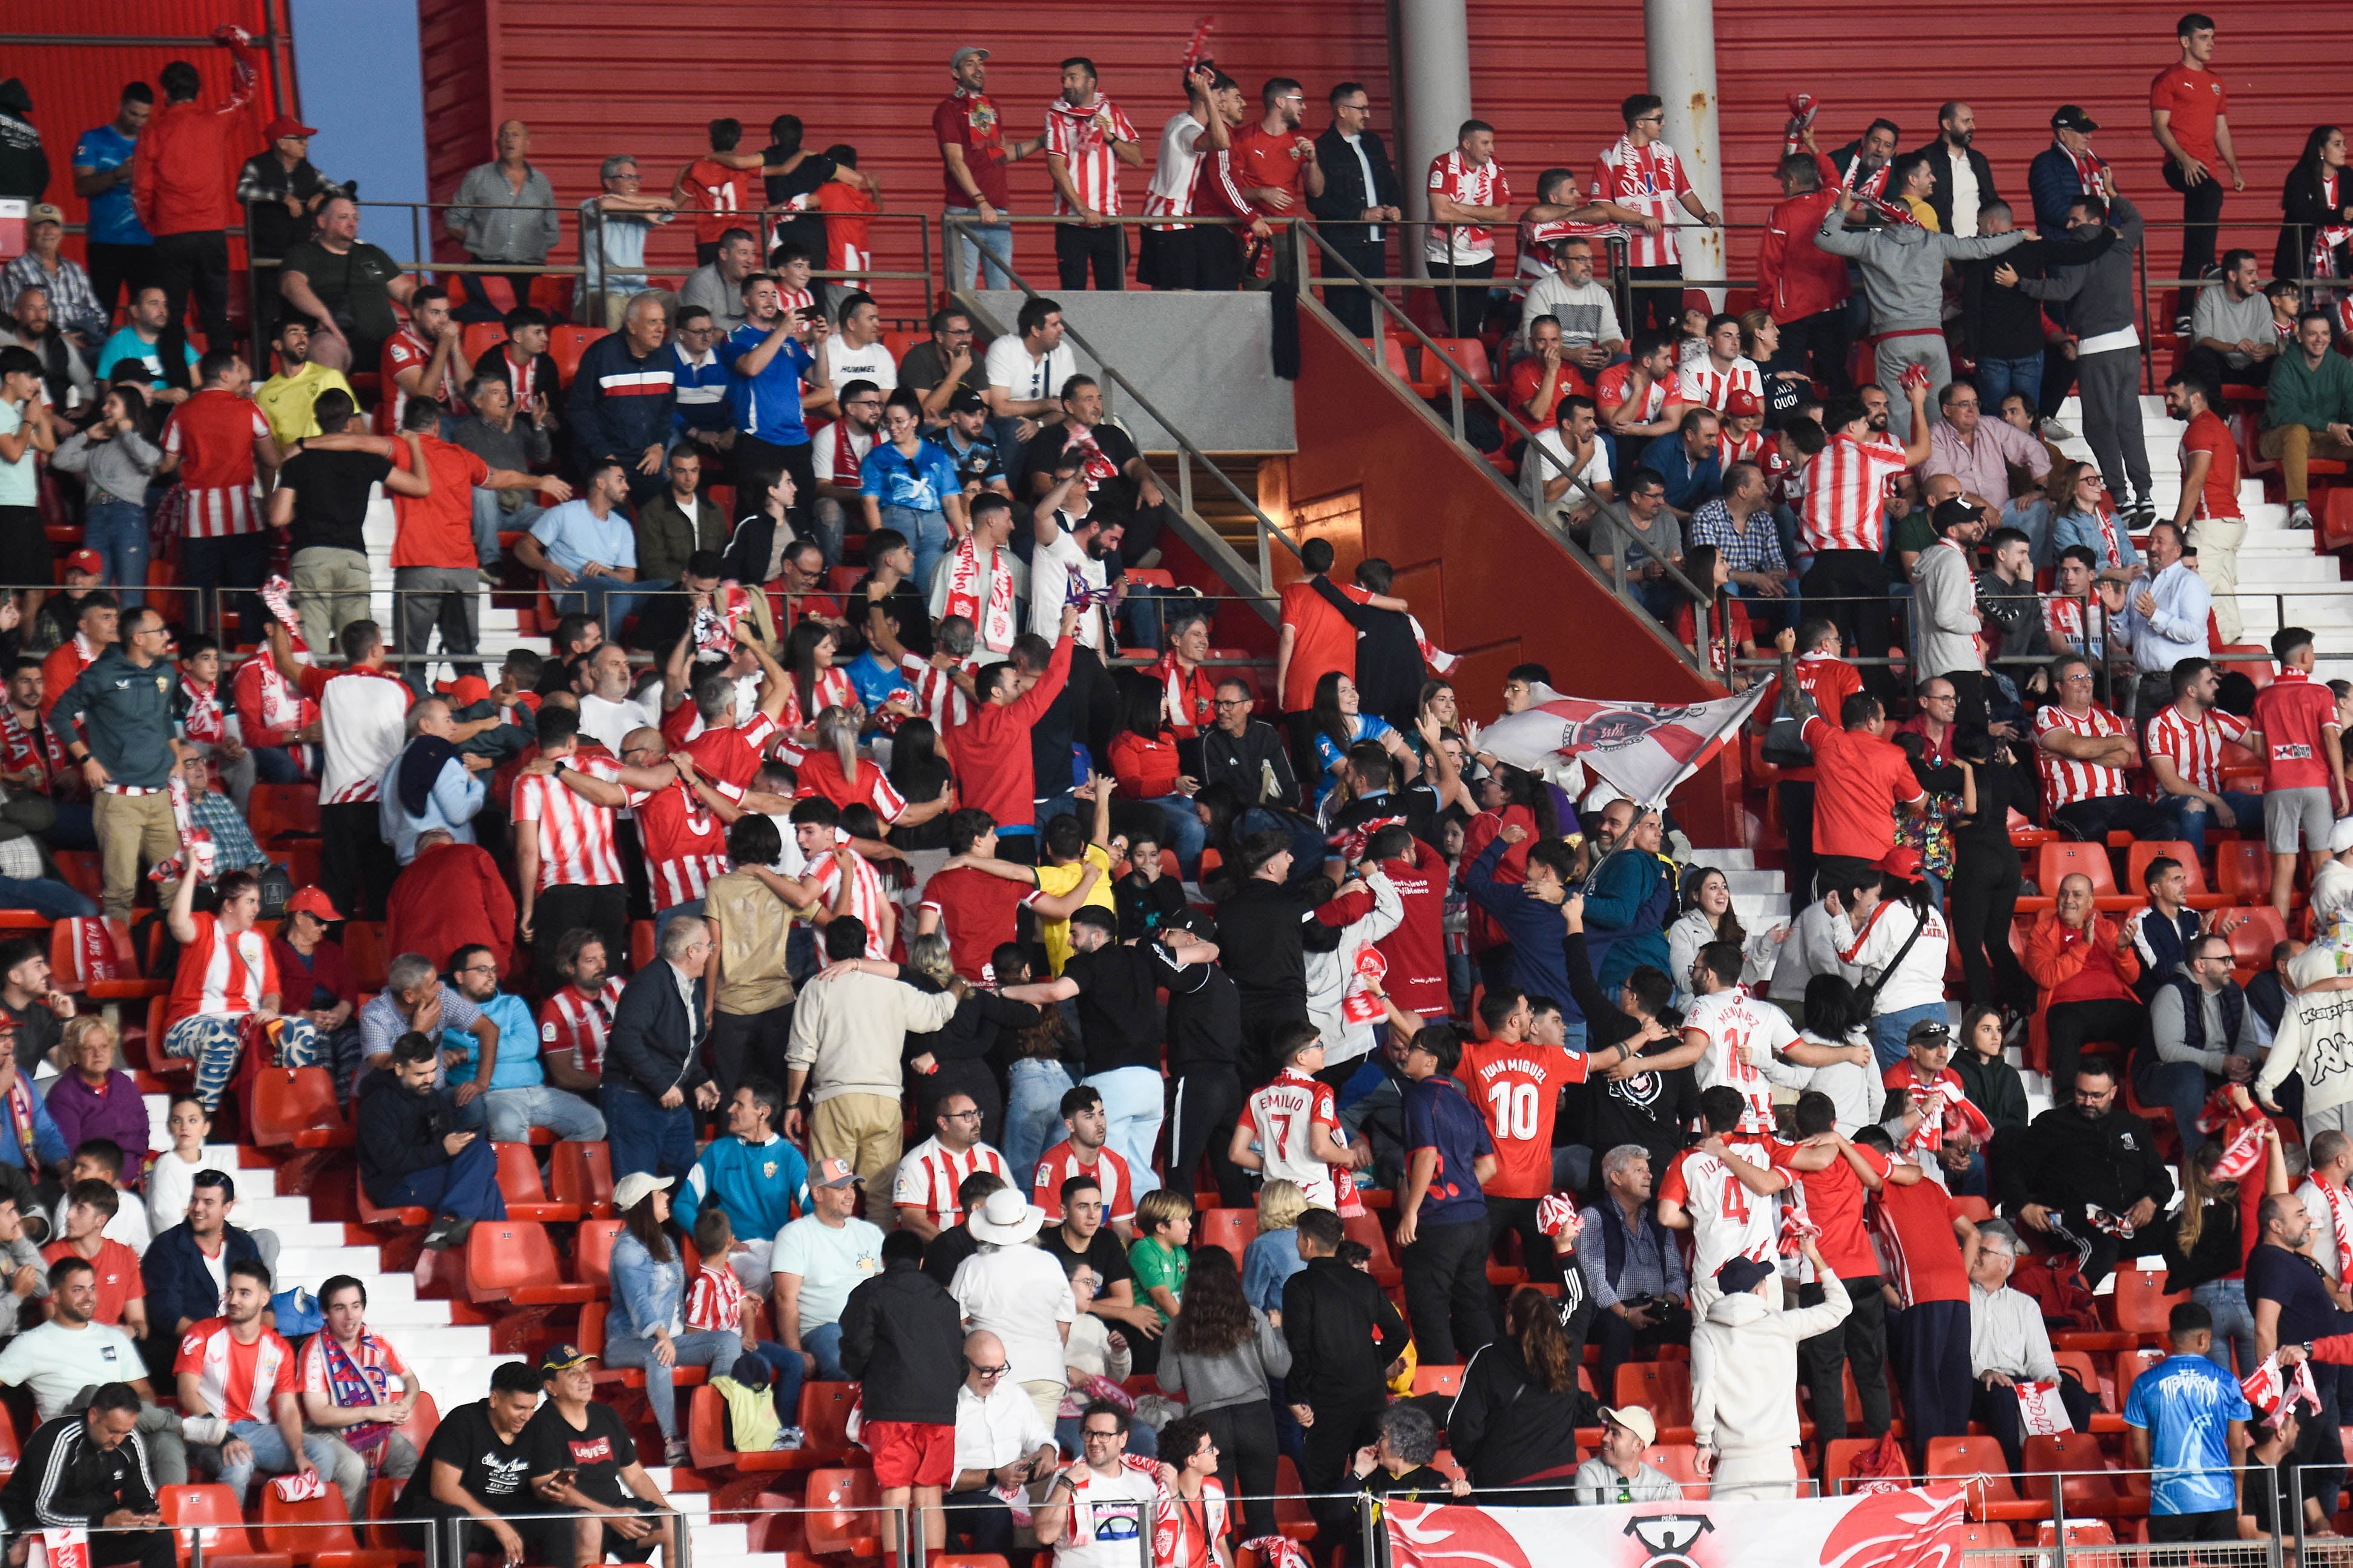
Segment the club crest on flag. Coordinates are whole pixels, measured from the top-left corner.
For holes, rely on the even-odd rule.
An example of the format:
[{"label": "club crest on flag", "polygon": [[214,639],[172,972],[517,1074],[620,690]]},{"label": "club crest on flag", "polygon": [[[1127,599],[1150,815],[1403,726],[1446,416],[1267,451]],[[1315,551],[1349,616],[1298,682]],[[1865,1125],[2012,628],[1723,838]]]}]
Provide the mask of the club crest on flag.
[{"label": "club crest on flag", "polygon": [[1686,1549],[1715,1527],[1712,1520],[1704,1516],[1662,1515],[1630,1519],[1622,1532],[1638,1540],[1651,1553],[1640,1568],[1698,1568],[1693,1558],[1686,1554]]}]

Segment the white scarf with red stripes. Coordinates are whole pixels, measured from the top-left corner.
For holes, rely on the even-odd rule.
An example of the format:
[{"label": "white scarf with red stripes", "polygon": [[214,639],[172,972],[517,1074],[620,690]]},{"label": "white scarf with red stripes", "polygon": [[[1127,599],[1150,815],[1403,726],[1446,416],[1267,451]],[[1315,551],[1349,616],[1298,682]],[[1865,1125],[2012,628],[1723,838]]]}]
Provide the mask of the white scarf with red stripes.
[{"label": "white scarf with red stripes", "polygon": [[981,563],[976,538],[969,533],[949,552],[950,576],[944,609],[945,615],[962,616],[975,624],[979,645],[997,653],[1009,652],[1015,637],[1013,584],[1009,570],[997,561],[994,550],[986,567]]}]

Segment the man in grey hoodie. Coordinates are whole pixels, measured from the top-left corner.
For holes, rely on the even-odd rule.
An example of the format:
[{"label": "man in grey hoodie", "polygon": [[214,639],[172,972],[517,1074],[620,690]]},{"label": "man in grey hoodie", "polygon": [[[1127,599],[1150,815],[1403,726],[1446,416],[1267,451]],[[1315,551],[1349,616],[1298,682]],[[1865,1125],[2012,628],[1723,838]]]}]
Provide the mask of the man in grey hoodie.
[{"label": "man in grey hoodie", "polygon": [[1697,1469],[1712,1482],[1710,1497],[1761,1500],[1794,1497],[1797,1475],[1792,1452],[1800,1438],[1796,1392],[1799,1345],[1803,1340],[1837,1329],[1852,1310],[1849,1296],[1809,1236],[1801,1245],[1826,1297],[1820,1305],[1778,1311],[1764,1299],[1767,1291],[1779,1291],[1781,1280],[1775,1266],[1743,1257],[1731,1259],[1717,1271],[1723,1292],[1694,1329],[1692,1342],[1693,1419]]},{"label": "man in grey hoodie", "polygon": [[[1996,268],[1994,281],[2042,301],[2067,301],[2067,325],[2077,340],[2076,373],[2084,413],[2084,431],[2109,491],[2136,529],[2147,527],[2157,517],[2138,403],[2142,347],[2136,325],[2134,258],[2145,237],[2142,217],[2127,197],[2080,195],[2071,202],[2067,219],[2073,239],[2087,242],[2112,227],[2119,241],[2091,261],[2054,268],[2042,279],[2021,279],[2013,269]],[[2133,501],[2128,510],[2123,504],[2128,484]]]},{"label": "man in grey hoodie", "polygon": [[[1931,403],[1953,377],[1942,321],[1942,273],[1946,261],[1994,257],[2022,244],[2029,236],[2021,231],[1958,239],[1907,222],[1867,229],[1849,225],[1857,204],[1851,193],[1844,193],[1814,237],[1817,247],[1857,262],[1869,310],[1869,330],[1878,340],[1874,370],[1878,383],[1894,395],[1905,372],[1915,363],[1926,367],[1930,376]],[[1891,406],[1890,428],[1899,440],[1909,440],[1910,409],[1899,404]],[[1906,172],[1899,167],[1892,185]],[[1905,162],[1920,162],[1916,153]]]},{"label": "man in grey hoodie", "polygon": [[1921,676],[1947,678],[1962,700],[1962,710],[1984,722],[1983,661],[1976,642],[1982,625],[1977,605],[1973,552],[1985,532],[1985,510],[1957,497],[1937,503],[1930,518],[1937,539],[1914,563],[1915,668]]}]

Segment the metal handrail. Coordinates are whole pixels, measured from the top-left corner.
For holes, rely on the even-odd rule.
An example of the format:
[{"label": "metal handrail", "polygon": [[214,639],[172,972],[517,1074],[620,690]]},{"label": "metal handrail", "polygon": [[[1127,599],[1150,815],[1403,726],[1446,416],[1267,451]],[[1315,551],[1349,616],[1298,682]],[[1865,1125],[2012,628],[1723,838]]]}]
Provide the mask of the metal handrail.
[{"label": "metal handrail", "polygon": [[[1300,549],[1238,485],[1070,321],[1065,315],[1062,336],[1095,360],[1102,376],[1124,392],[1178,444],[1179,511],[1211,538],[1218,537],[1193,508],[1191,463],[1198,460],[1235,501],[1241,503],[1254,520],[1258,545],[1260,586],[1271,588],[1272,578],[1270,542],[1278,542],[1297,560]],[[1045,298],[1017,271],[992,257],[991,262],[1030,300]],[[943,228],[957,231],[978,227],[976,221],[944,215]],[[955,289],[959,297],[967,290]]]},{"label": "metal handrail", "polygon": [[[1379,307],[1374,314],[1374,335],[1368,346],[1333,321],[1342,339],[1356,342],[1377,374],[1388,375],[1384,321],[1392,315],[1423,349],[1449,367],[1453,440],[1470,453],[1463,433],[1463,391],[1468,374],[1438,342],[1416,324],[1308,224],[1295,231],[1315,246]],[[1526,452],[1540,456],[1630,542],[1640,540],[1621,502],[1599,495],[1577,472],[1535,442],[1535,434],[1483,387],[1473,382],[1469,385],[1508,431],[1515,431],[1527,442]],[[1698,642],[1704,647],[1710,640],[1708,625],[1713,595],[1701,590],[1673,564],[1653,556],[1671,582],[1694,603]],[[1538,528],[1565,546],[1595,577],[1604,576],[1595,561],[1563,531],[1530,510],[1517,490],[1509,490],[1513,500]],[[1611,552],[1612,568],[1606,578],[1617,597],[1630,604],[1626,592],[1626,548]],[[1704,675],[1713,674],[1692,650],[1669,637],[1665,640]],[[1329,308],[1303,292],[1300,303],[1328,314]],[[1493,469],[1473,452],[1470,455],[1475,466],[1493,477]],[[1427,404],[1418,397],[1410,400],[1429,414]],[[1306,255],[1302,252],[1300,271],[1304,275]]]}]

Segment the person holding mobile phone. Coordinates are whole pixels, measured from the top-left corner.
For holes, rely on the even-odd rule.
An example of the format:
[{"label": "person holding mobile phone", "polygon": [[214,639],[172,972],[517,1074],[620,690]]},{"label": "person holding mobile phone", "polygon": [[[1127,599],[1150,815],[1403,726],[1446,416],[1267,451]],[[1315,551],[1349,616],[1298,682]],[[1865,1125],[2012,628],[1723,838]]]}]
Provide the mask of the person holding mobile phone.
[{"label": "person holding mobile phone", "polygon": [[503,1220],[507,1214],[497,1183],[494,1147],[475,1132],[456,1130],[458,1109],[449,1091],[433,1087],[441,1052],[435,1040],[424,1033],[404,1034],[393,1048],[390,1070],[371,1072],[363,1084],[356,1111],[362,1185],[371,1201],[385,1208],[423,1207],[436,1215],[423,1244],[436,1251],[460,1245],[478,1219]]}]

